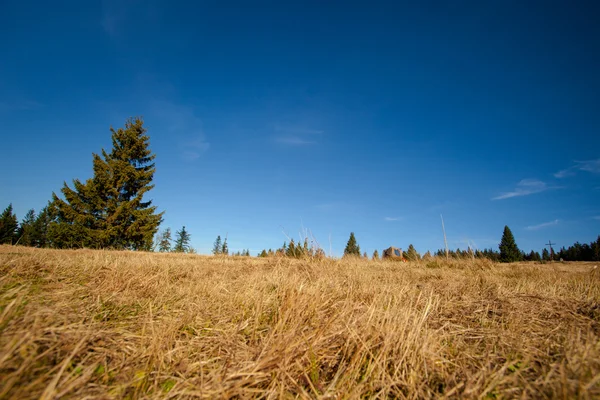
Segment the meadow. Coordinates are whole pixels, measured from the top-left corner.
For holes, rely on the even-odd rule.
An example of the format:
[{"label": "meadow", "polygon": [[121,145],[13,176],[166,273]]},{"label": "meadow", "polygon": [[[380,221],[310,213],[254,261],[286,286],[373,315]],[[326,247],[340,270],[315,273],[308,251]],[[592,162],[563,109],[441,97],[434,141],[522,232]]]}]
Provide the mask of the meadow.
[{"label": "meadow", "polygon": [[591,263],[545,263],[495,264],[485,260],[433,260],[410,263],[356,259],[311,259],[228,257],[117,251],[53,250],[0,245],[0,399],[103,398],[323,398],[342,399],[365,398],[600,398],[600,271]]}]

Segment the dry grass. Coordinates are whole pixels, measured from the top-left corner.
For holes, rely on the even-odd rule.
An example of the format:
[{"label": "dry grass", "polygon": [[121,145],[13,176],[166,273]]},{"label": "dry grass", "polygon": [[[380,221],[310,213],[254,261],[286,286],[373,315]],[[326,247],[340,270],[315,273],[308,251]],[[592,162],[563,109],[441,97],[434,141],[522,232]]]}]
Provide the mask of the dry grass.
[{"label": "dry grass", "polygon": [[62,251],[0,246],[0,398],[255,398],[433,398],[600,398],[600,274],[586,264],[504,265],[470,261],[411,264],[357,260],[334,260],[309,261],[282,259],[218,258],[188,255],[95,251]]}]

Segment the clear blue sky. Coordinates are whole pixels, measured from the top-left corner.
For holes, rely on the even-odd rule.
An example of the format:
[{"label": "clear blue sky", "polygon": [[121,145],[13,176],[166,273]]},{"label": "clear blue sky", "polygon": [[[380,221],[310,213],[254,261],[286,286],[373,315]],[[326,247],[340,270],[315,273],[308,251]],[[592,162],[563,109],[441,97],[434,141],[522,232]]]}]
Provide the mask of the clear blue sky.
[{"label": "clear blue sky", "polygon": [[92,153],[111,146],[109,126],[121,127],[128,116],[143,115],[156,157],[155,189],[148,193],[160,210],[166,211],[163,227],[187,228],[198,251],[208,253],[216,236],[228,234],[231,250],[275,248],[307,227],[329,254],[340,255],[352,230],[361,248],[369,253],[393,245],[405,248],[412,242],[420,253],[444,247],[439,214],[444,216],[450,247],[466,249],[468,240],[480,249],[498,246],[504,225],[510,226],[521,249],[540,251],[549,238],[559,246],[595,240],[600,230],[600,7],[597,2],[569,1],[316,2],[140,1],[49,1],[1,0],[0,5],[0,209],[12,202],[19,220],[29,208],[41,209],[64,182],[91,177]]}]

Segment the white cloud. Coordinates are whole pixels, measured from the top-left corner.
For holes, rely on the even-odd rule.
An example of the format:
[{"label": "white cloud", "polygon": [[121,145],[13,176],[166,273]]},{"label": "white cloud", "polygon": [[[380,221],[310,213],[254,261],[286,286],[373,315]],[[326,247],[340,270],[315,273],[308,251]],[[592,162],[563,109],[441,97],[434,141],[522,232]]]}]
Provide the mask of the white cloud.
[{"label": "white cloud", "polygon": [[307,128],[303,126],[283,125],[275,125],[273,129],[277,133],[274,137],[275,142],[291,146],[299,146],[312,145],[317,143],[316,138],[317,137],[325,132],[321,130]]},{"label": "white cloud", "polygon": [[533,194],[542,192],[553,189],[557,189],[557,187],[548,186],[545,182],[535,179],[523,179],[518,183],[513,191],[503,193],[491,199],[493,200],[500,200],[515,197],[525,196]]},{"label": "white cloud", "polygon": [[566,177],[573,176],[575,175],[574,168],[575,167],[572,167],[556,172],[554,175],[555,178],[561,179]]},{"label": "white cloud", "polygon": [[394,221],[399,221],[403,218],[399,217],[385,217],[384,220],[387,221],[391,222]]},{"label": "white cloud", "polygon": [[25,111],[36,110],[43,107],[45,105],[34,100],[12,100],[9,102],[0,102],[0,112]]},{"label": "white cloud", "polygon": [[113,37],[117,36],[120,27],[124,22],[131,8],[130,5],[131,2],[126,0],[122,1],[104,0],[102,3],[102,11],[101,24],[106,33],[110,36]]},{"label": "white cloud", "polygon": [[579,161],[574,161],[574,165],[568,168],[559,171],[554,174],[555,178],[563,178],[575,175],[577,171],[583,171],[595,174],[600,174],[600,158],[598,159],[587,160]]},{"label": "white cloud", "polygon": [[298,136],[289,135],[286,135],[282,136],[277,136],[275,137],[275,141],[279,143],[294,146],[300,146],[316,144],[316,142],[311,140],[307,140],[302,138]]},{"label": "white cloud", "polygon": [[274,129],[276,132],[280,132],[288,134],[303,135],[317,135],[325,133],[323,130],[311,129],[303,127],[297,126],[289,126],[275,125]]},{"label": "white cloud", "polygon": [[197,160],[200,156],[200,154],[199,152],[189,151],[184,151],[182,154],[183,159],[187,161],[193,161]]},{"label": "white cloud", "polygon": [[188,161],[192,161],[197,159],[210,148],[210,144],[206,139],[202,125],[202,120],[196,116],[192,107],[178,104],[168,101],[154,101],[151,107],[153,117],[164,125],[171,136],[175,138],[180,148],[183,159]]},{"label": "white cloud", "polygon": [[560,220],[556,219],[554,220],[549,222],[543,223],[536,225],[527,226],[525,229],[528,230],[537,230],[552,226],[558,225],[559,221]]},{"label": "white cloud", "polygon": [[160,13],[157,1],[149,0],[103,0],[102,2],[100,23],[105,32],[111,37],[115,39],[123,34],[127,28],[130,19],[134,18],[140,20],[149,25],[155,25],[158,21]]},{"label": "white cloud", "polygon": [[599,159],[582,161],[576,161],[576,168],[582,171],[584,171],[596,174],[600,174],[600,157]]}]

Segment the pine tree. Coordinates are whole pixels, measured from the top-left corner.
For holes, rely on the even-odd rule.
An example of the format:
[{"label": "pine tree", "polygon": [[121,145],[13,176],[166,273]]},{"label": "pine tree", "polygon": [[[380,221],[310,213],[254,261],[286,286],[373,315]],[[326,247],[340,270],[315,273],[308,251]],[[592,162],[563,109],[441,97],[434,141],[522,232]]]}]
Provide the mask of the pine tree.
[{"label": "pine tree", "polygon": [[181,230],[176,232],[176,238],[174,250],[176,252],[187,252],[191,249],[190,248],[189,244],[191,236],[186,230],[184,225]]},{"label": "pine tree", "polygon": [[291,239],[286,251],[285,255],[289,257],[295,257],[296,255],[296,248],[295,243],[293,239]]},{"label": "pine tree", "polygon": [[268,254],[266,250],[264,248],[261,253],[260,252],[259,257],[268,257]]},{"label": "pine tree", "polygon": [[500,262],[515,262],[520,260],[521,254],[519,249],[516,243],[513,235],[511,231],[508,226],[505,225],[503,235],[501,241],[499,245],[500,255]]},{"label": "pine tree", "polygon": [[12,204],[8,204],[10,205],[4,210],[0,216],[0,244],[11,244],[19,240],[16,237],[18,226],[17,218],[13,211]]},{"label": "pine tree", "polygon": [[151,184],[155,170],[154,160],[155,156],[149,149],[149,138],[140,118],[133,118],[126,121],[125,128],[111,129],[113,147],[110,153],[102,150],[101,155],[93,154],[93,176],[84,183],[77,179],[73,180],[73,189],[65,183],[62,189],[63,200],[53,193],[52,206],[54,210],[55,219],[49,228],[49,233],[56,247],[110,247],[120,249],[151,250],[153,239],[162,220],[163,213],[156,213],[156,209],[151,200],[144,201],[144,195],[155,186]]},{"label": "pine tree", "polygon": [[314,245],[309,244],[309,242],[308,238],[305,238],[303,244],[303,249],[302,247],[304,257],[314,257],[314,251],[315,253]]},{"label": "pine tree", "polygon": [[51,217],[49,213],[48,207],[44,207],[38,214],[34,223],[35,229],[34,227],[35,236],[33,237],[33,241],[32,246],[41,248],[46,247],[50,244],[47,239],[48,231],[49,224],[51,223]]},{"label": "pine tree", "polygon": [[361,253],[359,245],[357,243],[355,236],[353,232],[351,232],[350,236],[344,251],[344,256],[356,256],[360,257]]},{"label": "pine tree", "polygon": [[171,243],[172,239],[171,228],[166,228],[166,229],[162,231],[159,235],[158,240],[159,252],[170,252],[171,250]]},{"label": "pine tree", "polygon": [[223,242],[221,253],[222,254],[227,256],[228,254],[229,256],[229,250],[227,242],[227,236],[226,236]]},{"label": "pine tree", "polygon": [[379,255],[378,250],[374,250],[372,257],[373,260],[379,260]]},{"label": "pine tree", "polygon": [[213,250],[212,248],[212,252],[214,255],[218,255],[221,254],[223,250],[223,246],[220,235],[218,235],[214,243]]},{"label": "pine tree", "polygon": [[406,258],[410,261],[417,261],[420,259],[420,255],[419,254],[411,243],[409,246],[406,253]]},{"label": "pine tree", "polygon": [[25,216],[22,221],[17,231],[17,238],[18,244],[25,246],[35,246],[35,243],[40,235],[36,231],[37,227],[35,221],[36,223],[36,217],[34,209],[30,209]]},{"label": "pine tree", "polygon": [[541,261],[541,257],[539,253],[533,250],[531,250],[527,257],[528,261],[534,261],[538,262]]},{"label": "pine tree", "polygon": [[550,259],[550,255],[548,249],[544,248],[542,251],[542,260],[545,261],[549,261]]},{"label": "pine tree", "polygon": [[593,261],[600,261],[600,235],[599,235],[596,241],[591,244],[592,250]]}]

